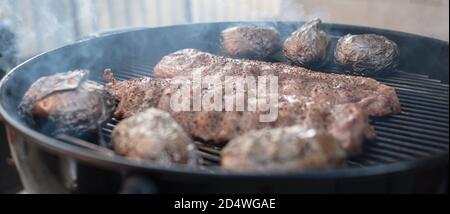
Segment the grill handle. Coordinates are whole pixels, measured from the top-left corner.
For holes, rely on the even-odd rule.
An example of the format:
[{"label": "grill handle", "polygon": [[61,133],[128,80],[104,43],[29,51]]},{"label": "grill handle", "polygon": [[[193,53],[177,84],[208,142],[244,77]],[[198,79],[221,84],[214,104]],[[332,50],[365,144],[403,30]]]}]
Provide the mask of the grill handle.
[{"label": "grill handle", "polygon": [[[149,178],[145,176],[141,175],[136,175],[130,174],[132,175],[126,175],[120,191],[118,192],[121,194],[157,194],[157,190],[156,186],[153,181]],[[87,142],[81,139],[76,138],[63,134],[61,134],[54,137],[65,142],[97,152],[103,155],[112,156],[116,154],[112,151],[104,147],[98,146],[92,143]]]},{"label": "grill handle", "polygon": [[151,179],[146,176],[140,175],[130,175],[125,178],[125,179],[122,186],[120,191],[118,192],[121,194],[157,194],[158,192],[155,184]]}]

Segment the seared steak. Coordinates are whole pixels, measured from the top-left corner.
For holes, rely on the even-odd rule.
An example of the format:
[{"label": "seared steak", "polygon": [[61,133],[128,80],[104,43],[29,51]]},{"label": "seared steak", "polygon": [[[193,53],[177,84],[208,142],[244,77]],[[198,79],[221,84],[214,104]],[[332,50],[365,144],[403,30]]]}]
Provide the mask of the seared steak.
[{"label": "seared steak", "polygon": [[104,79],[108,82],[107,87],[110,93],[114,95],[116,99],[121,101],[116,108],[114,115],[119,118],[127,118],[150,107],[156,106],[163,91],[169,84],[170,80],[159,79],[145,78],[146,77],[119,82],[121,81],[116,81],[112,72],[110,69],[106,69],[104,73]]},{"label": "seared steak", "polygon": [[307,129],[303,126],[294,126],[272,129],[266,129],[250,132],[247,134],[233,138],[221,152],[221,165],[226,169],[237,171],[302,171],[316,169],[325,169],[340,166],[346,160],[346,153],[331,134],[324,132],[319,132],[313,129]]},{"label": "seared steak", "polygon": [[[179,51],[164,57],[156,67],[155,72],[159,79],[144,78],[122,82],[114,81],[108,84],[110,89],[120,90],[114,94],[120,102],[115,115],[121,117],[130,116],[148,107],[156,107],[170,113],[181,126],[196,139],[217,144],[224,144],[235,137],[258,129],[300,125],[332,134],[351,155],[359,152],[361,143],[366,139],[375,137],[368,122],[368,116],[379,116],[400,112],[400,104],[394,89],[368,78],[314,72],[306,69],[282,64],[225,58],[196,50],[188,49]],[[265,112],[259,111],[188,111],[174,112],[170,106],[170,100],[172,95],[177,92],[177,87],[162,87],[172,81],[164,78],[183,78],[187,80],[192,79],[192,74],[201,71],[203,76],[210,75],[223,80],[227,76],[268,76],[273,75],[279,77],[278,118],[275,122],[263,123],[259,122],[259,116]],[[161,96],[157,103],[155,93]]]},{"label": "seared steak", "polygon": [[185,49],[171,54],[163,58],[156,66],[154,71],[156,75],[161,78],[170,78],[183,76],[190,79],[195,72],[201,72],[203,76],[215,76],[221,78],[228,76],[264,76],[273,75],[279,77],[279,95],[294,95],[297,97],[301,97],[313,99],[321,99],[334,105],[348,103],[360,103],[369,116],[382,116],[400,112],[400,103],[394,88],[390,87],[370,78],[316,72],[300,67],[291,66],[286,64],[234,59],[218,56],[193,49]]}]

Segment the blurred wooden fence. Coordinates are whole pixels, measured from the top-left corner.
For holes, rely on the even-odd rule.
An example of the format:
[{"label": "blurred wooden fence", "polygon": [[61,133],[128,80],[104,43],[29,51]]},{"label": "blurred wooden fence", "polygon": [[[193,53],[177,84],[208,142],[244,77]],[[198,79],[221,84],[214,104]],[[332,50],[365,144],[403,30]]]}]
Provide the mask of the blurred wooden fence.
[{"label": "blurred wooden fence", "polygon": [[0,19],[8,19],[19,35],[20,42],[19,47],[22,56],[30,56],[43,51],[72,42],[95,32],[128,27],[155,26],[203,22],[258,19],[268,19],[278,15],[281,0],[0,0],[0,6],[4,8],[0,10]]},{"label": "blurred wooden fence", "polygon": [[243,20],[305,20],[315,17],[319,17],[326,22],[361,25],[398,30],[439,38],[448,41],[449,31],[449,0],[297,0],[0,0],[0,21],[9,21],[19,36],[19,46],[22,56],[27,57],[74,41],[90,34],[107,30],[127,27],[156,26],[190,23]]}]

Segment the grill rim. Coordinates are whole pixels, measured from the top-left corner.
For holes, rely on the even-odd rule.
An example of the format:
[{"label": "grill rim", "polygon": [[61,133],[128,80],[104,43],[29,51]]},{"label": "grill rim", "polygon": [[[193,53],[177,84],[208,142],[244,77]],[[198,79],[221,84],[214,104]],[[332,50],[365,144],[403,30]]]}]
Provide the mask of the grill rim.
[{"label": "grill rim", "polygon": [[[290,178],[337,178],[360,177],[392,173],[417,168],[431,164],[442,165],[448,164],[449,155],[448,151],[441,154],[435,154],[434,156],[421,159],[381,164],[383,165],[366,166],[362,168],[345,168],[316,171],[298,172],[272,172],[268,173],[254,172],[247,172],[243,173],[221,170],[209,171],[177,164],[174,164],[169,167],[165,167],[148,162],[142,163],[130,160],[126,158],[117,155],[110,157],[89,150],[65,143],[61,141],[38,132],[28,127],[15,118],[9,115],[3,106],[3,101],[0,107],[0,113],[8,125],[18,132],[23,133],[25,138],[57,155],[65,155],[88,163],[92,163],[99,166],[104,166],[115,170],[122,169],[141,170],[163,173],[178,173],[202,176],[217,176],[258,178],[262,177],[281,178],[289,177]],[[102,39],[103,37],[92,38],[43,53],[26,61],[10,71],[0,82],[0,93],[4,94],[4,85],[8,81],[18,68],[31,61],[37,60],[44,55],[57,51],[62,48],[69,48],[83,42],[98,39]],[[407,36],[413,36],[421,39],[425,39],[444,44],[448,46],[448,42],[435,39],[401,32],[365,27],[335,24],[330,25],[341,27],[356,28],[359,30],[380,30]],[[132,30],[109,34],[105,36],[114,36],[118,34],[127,33],[156,28],[144,28],[137,30]],[[233,22],[226,22],[218,24],[233,24]],[[211,24],[212,23],[194,24],[195,25]],[[177,26],[169,26],[164,28],[171,28]],[[187,25],[177,25],[181,27]],[[284,22],[289,24],[291,22]]]},{"label": "grill rim", "polygon": [[[443,153],[420,159],[369,166],[312,171],[298,172],[270,172],[266,173],[253,171],[249,172],[241,172],[229,171],[219,168],[212,170],[201,169],[209,167],[191,167],[184,165],[175,163],[168,166],[163,166],[155,164],[150,161],[139,162],[128,159],[119,155],[109,156],[83,148],[72,145],[36,132],[26,136],[27,139],[46,149],[56,155],[66,155],[72,158],[99,166],[106,167],[113,170],[120,170],[125,169],[138,172],[143,171],[174,175],[179,174],[195,176],[242,178],[277,178],[281,179],[286,178],[306,179],[310,178],[319,179],[333,179],[344,178],[367,177],[378,175],[383,175],[425,167],[432,165],[436,167],[440,166],[447,165],[449,161],[449,153]],[[35,131],[26,127],[21,127],[27,130],[35,132]],[[18,130],[21,131],[20,127]]]}]

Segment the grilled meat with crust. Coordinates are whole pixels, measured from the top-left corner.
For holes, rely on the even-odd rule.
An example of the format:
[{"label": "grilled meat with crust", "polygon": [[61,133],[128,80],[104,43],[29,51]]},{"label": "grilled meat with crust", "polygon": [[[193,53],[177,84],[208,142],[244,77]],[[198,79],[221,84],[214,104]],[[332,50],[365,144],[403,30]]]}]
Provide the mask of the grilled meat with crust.
[{"label": "grilled meat with crust", "polygon": [[[366,139],[374,138],[374,134],[368,122],[368,116],[380,116],[400,112],[400,104],[394,89],[369,78],[315,72],[302,68],[283,64],[225,58],[196,50],[186,49],[171,54],[163,58],[155,68],[155,73],[159,78],[152,79],[146,78],[121,82],[113,80],[108,87],[118,90],[127,91],[132,88],[140,93],[115,93],[120,102],[126,102],[116,109],[116,116],[127,116],[142,111],[143,106],[147,107],[152,106],[169,112],[174,118],[193,138],[203,141],[223,145],[235,137],[255,130],[298,125],[302,125],[308,128],[329,133],[340,142],[343,148],[350,154],[357,154],[361,149],[361,143]],[[256,111],[188,111],[174,112],[170,106],[170,98],[177,91],[175,87],[167,87],[163,90],[158,86],[173,81],[165,78],[183,78],[187,81],[191,78],[192,74],[201,71],[203,76],[211,75],[224,80],[226,76],[278,76],[279,81],[278,98],[278,118],[275,122],[265,123],[259,122],[259,116],[264,112]],[[155,90],[161,90],[159,101],[153,96]],[[145,103],[137,103],[128,101],[137,99],[150,101]],[[150,84],[140,84],[142,80],[158,82]],[[134,98],[144,94],[144,98]],[[246,96],[249,90],[245,90]]]},{"label": "grilled meat with crust", "polygon": [[346,161],[346,154],[336,139],[328,133],[324,132],[319,132],[313,129],[307,129],[303,126],[287,127],[254,131],[235,138],[230,141],[221,152],[221,165],[226,169],[237,171],[254,171],[258,172],[273,171],[301,171],[332,168],[338,167]]}]

